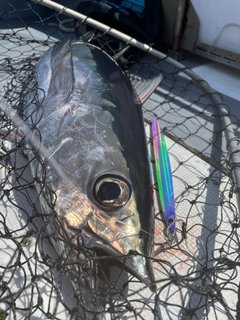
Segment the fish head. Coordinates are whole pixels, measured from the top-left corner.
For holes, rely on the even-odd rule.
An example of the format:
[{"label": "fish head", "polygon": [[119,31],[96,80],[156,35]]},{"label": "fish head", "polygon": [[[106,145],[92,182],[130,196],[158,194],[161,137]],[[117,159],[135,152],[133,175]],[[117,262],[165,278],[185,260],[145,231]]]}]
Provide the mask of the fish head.
[{"label": "fish head", "polygon": [[55,158],[65,175],[71,180],[71,185],[61,178],[51,164],[47,164],[49,180],[47,182],[56,195],[55,206],[54,210],[63,224],[65,234],[71,235],[69,239],[81,238],[84,247],[109,256],[121,262],[130,273],[134,275],[154,290],[154,278],[151,261],[151,256],[154,232],[154,217],[147,147],[141,107],[134,100],[134,93],[130,81],[113,59],[96,47],[79,41],[68,41],[59,44],[54,47],[42,58],[37,67],[39,87],[45,92],[43,105],[44,113],[38,126],[41,136],[41,140],[51,155]]},{"label": "fish head", "polygon": [[[64,223],[64,228],[68,233],[81,238],[81,242],[84,247],[90,250],[94,250],[100,256],[105,255],[112,258],[111,261],[114,265],[118,261],[131,273],[147,285],[153,290],[154,286],[154,277],[152,269],[151,258],[153,235],[153,218],[154,212],[152,206],[150,184],[144,184],[140,177],[138,186],[131,179],[128,168],[126,166],[126,159],[121,160],[125,165],[120,166],[113,155],[117,155],[117,159],[121,158],[119,152],[119,148],[102,158],[102,161],[95,161],[94,164],[89,173],[81,173],[82,179],[80,180],[76,179],[74,185],[78,187],[74,189],[64,183],[58,188],[55,208]],[[80,160],[82,166],[82,156]]]}]

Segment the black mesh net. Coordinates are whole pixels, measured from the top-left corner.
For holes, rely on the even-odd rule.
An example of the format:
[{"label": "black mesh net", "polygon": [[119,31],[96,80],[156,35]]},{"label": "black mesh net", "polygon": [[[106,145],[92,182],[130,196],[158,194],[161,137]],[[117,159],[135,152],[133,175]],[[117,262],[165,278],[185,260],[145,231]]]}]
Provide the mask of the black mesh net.
[{"label": "black mesh net", "polygon": [[[176,235],[171,237],[155,200],[155,227],[153,256],[147,258],[152,260],[157,288],[154,294],[147,286],[122,268],[121,264],[110,263],[114,258],[86,249],[77,234],[68,234],[54,210],[56,196],[48,190],[46,168],[36,145],[26,144],[24,137],[15,122],[1,110],[1,130],[0,181],[1,185],[0,232],[0,319],[190,319],[240,319],[239,284],[239,215],[233,177],[233,169],[230,165],[225,133],[228,128],[223,125],[216,105],[212,100],[212,95],[202,89],[198,82],[185,75],[184,71],[173,66],[165,59],[160,60],[141,53],[130,68],[130,72],[147,79],[161,73],[165,78],[144,105],[143,109],[149,146],[152,142],[148,132],[150,120],[154,117],[159,119],[166,136],[172,169],[177,217],[176,224]],[[35,107],[33,128],[41,118],[42,107],[37,94],[38,89],[34,84],[35,65],[44,52],[60,40],[75,39],[74,23],[63,15],[37,5],[25,5],[11,1],[2,1],[0,24],[0,106],[9,105],[25,122],[26,94],[30,95]],[[111,45],[112,37],[108,38],[104,32],[98,31],[88,39],[113,55],[127,45],[122,41],[117,48]],[[239,133],[239,125],[237,117],[230,113],[231,105],[223,100],[237,141]],[[41,171],[41,180],[29,170],[32,163],[36,163],[36,172]],[[84,209],[84,200],[77,193],[75,204]],[[46,211],[39,205],[42,193],[47,199]],[[61,244],[65,248],[61,256],[55,251]],[[102,271],[110,264],[108,275]],[[125,62],[132,57],[125,55]],[[151,159],[153,169],[155,160]],[[32,155],[29,161],[29,151]]]}]

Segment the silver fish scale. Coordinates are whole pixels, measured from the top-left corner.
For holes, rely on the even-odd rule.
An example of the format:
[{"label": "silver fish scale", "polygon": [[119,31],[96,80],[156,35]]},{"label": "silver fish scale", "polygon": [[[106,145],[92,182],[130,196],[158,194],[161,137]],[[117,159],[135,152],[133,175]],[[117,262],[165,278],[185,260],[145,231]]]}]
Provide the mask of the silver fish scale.
[{"label": "silver fish scale", "polygon": [[[110,129],[109,125],[99,121],[95,114],[95,110],[92,108],[88,108],[88,114],[84,108],[83,114],[80,106],[74,110],[71,108],[64,107],[56,112],[47,117],[41,125],[41,134],[43,142],[47,143],[50,154],[55,157],[58,162],[63,165],[63,169],[74,181],[79,178],[87,177],[94,169],[99,161],[101,164],[109,162],[114,163],[114,148],[112,147],[105,141],[110,134],[111,136],[112,145],[117,146],[117,141]],[[107,112],[98,107],[98,112],[103,114],[102,118],[110,123],[113,121],[112,116]],[[74,153],[68,152],[75,149]],[[81,158],[81,162],[77,161]]]}]

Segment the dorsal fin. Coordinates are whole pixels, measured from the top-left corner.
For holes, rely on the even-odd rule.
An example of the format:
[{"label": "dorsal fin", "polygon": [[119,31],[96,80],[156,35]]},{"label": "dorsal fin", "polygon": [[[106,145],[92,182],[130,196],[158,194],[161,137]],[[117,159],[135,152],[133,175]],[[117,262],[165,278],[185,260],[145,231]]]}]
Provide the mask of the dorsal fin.
[{"label": "dorsal fin", "polygon": [[151,79],[145,79],[138,77],[135,75],[127,73],[127,74],[136,93],[137,94],[136,101],[137,104],[143,104],[150,96],[153,92],[158,86],[162,80],[163,79],[163,75],[161,74]]}]

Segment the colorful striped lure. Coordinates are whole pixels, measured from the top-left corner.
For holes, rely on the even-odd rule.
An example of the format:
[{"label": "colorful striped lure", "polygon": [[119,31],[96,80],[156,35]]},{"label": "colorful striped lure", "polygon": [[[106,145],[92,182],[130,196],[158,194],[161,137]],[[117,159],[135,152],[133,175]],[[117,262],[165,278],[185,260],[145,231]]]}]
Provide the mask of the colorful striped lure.
[{"label": "colorful striped lure", "polygon": [[152,130],[153,148],[155,163],[157,183],[158,186],[160,202],[165,220],[169,226],[169,229],[175,234],[175,223],[176,217],[175,210],[174,195],[172,178],[170,162],[165,137],[160,127],[160,122],[156,119],[152,119]]}]

